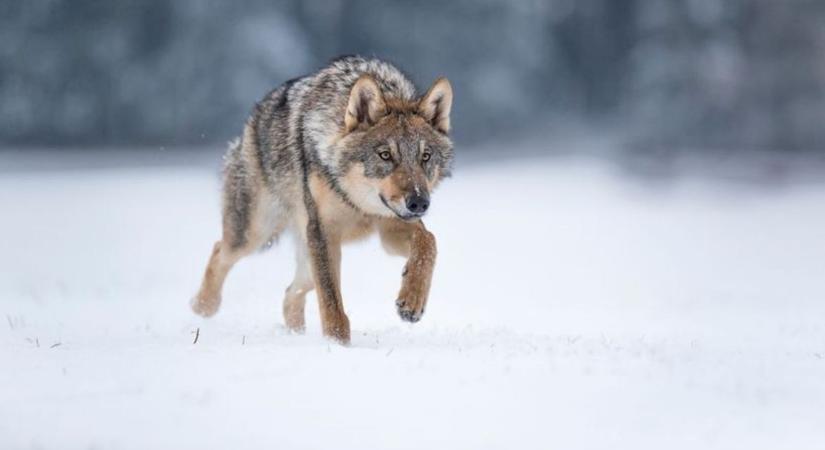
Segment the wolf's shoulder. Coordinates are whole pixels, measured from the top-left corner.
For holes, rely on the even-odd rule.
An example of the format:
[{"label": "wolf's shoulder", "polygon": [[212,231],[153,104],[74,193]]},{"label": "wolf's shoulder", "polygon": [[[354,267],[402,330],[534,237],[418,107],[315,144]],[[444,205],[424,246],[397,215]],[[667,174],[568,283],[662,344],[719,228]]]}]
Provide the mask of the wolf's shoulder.
[{"label": "wolf's shoulder", "polygon": [[326,86],[336,88],[348,92],[357,79],[364,75],[369,75],[377,82],[386,96],[409,100],[413,99],[416,94],[416,89],[413,83],[407,75],[395,65],[387,61],[376,58],[368,58],[358,55],[343,55],[331,60],[329,64],[317,73],[317,78],[328,85]]}]

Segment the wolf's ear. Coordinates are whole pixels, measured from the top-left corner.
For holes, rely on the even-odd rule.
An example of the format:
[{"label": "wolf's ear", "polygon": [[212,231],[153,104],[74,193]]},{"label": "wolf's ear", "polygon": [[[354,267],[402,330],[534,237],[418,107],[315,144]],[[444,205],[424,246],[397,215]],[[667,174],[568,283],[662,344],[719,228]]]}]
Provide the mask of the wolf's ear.
[{"label": "wolf's ear", "polygon": [[420,99],[418,109],[420,114],[434,127],[439,131],[446,134],[450,129],[450,115],[453,96],[451,85],[447,78],[442,77],[437,79],[424,96]]},{"label": "wolf's ear", "polygon": [[351,90],[348,104],[345,115],[345,127],[347,134],[359,126],[362,123],[373,124],[386,114],[386,105],[381,91],[379,87],[371,77],[364,75],[356,81]]}]

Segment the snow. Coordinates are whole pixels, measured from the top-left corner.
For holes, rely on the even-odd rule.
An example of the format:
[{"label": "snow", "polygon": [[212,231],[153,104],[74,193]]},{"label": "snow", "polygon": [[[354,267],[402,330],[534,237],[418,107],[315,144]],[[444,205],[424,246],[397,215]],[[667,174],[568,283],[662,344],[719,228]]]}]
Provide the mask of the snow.
[{"label": "snow", "polygon": [[74,168],[67,170],[18,170],[0,173],[0,315],[0,448],[126,449],[325,448],[456,448],[811,449],[824,447],[825,363],[825,185],[810,183],[767,186],[685,177],[666,182],[630,177],[599,158],[537,158],[461,165],[436,194],[426,222],[438,237],[439,253],[430,300],[423,320],[413,326],[399,321],[394,306],[403,260],[384,254],[375,238],[344,249],[344,302],[353,327],[352,347],[341,347],[322,338],[314,294],[308,299],[306,336],[289,335],[284,329],[279,306],[293,272],[292,242],[286,237],[268,251],[243,260],[227,279],[222,310],[211,320],[197,318],[188,309],[219,227],[216,171],[201,165]]}]

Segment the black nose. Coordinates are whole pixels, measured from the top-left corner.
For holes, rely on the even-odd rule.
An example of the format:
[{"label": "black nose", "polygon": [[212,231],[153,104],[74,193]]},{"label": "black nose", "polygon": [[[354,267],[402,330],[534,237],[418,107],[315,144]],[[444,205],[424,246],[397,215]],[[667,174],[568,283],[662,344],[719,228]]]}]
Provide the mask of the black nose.
[{"label": "black nose", "polygon": [[423,215],[427,210],[429,206],[429,197],[415,194],[407,198],[406,202],[406,206],[408,210],[412,213],[416,215]]}]

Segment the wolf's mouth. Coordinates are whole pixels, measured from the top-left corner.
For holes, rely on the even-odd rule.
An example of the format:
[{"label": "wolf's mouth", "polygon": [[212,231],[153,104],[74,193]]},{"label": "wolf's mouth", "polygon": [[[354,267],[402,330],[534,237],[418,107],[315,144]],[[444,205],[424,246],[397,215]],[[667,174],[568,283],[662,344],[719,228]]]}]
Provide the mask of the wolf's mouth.
[{"label": "wolf's mouth", "polygon": [[392,207],[383,196],[384,195],[379,194],[379,197],[383,204],[399,218],[405,221],[412,221],[420,218],[422,216],[411,213],[402,214]]}]

